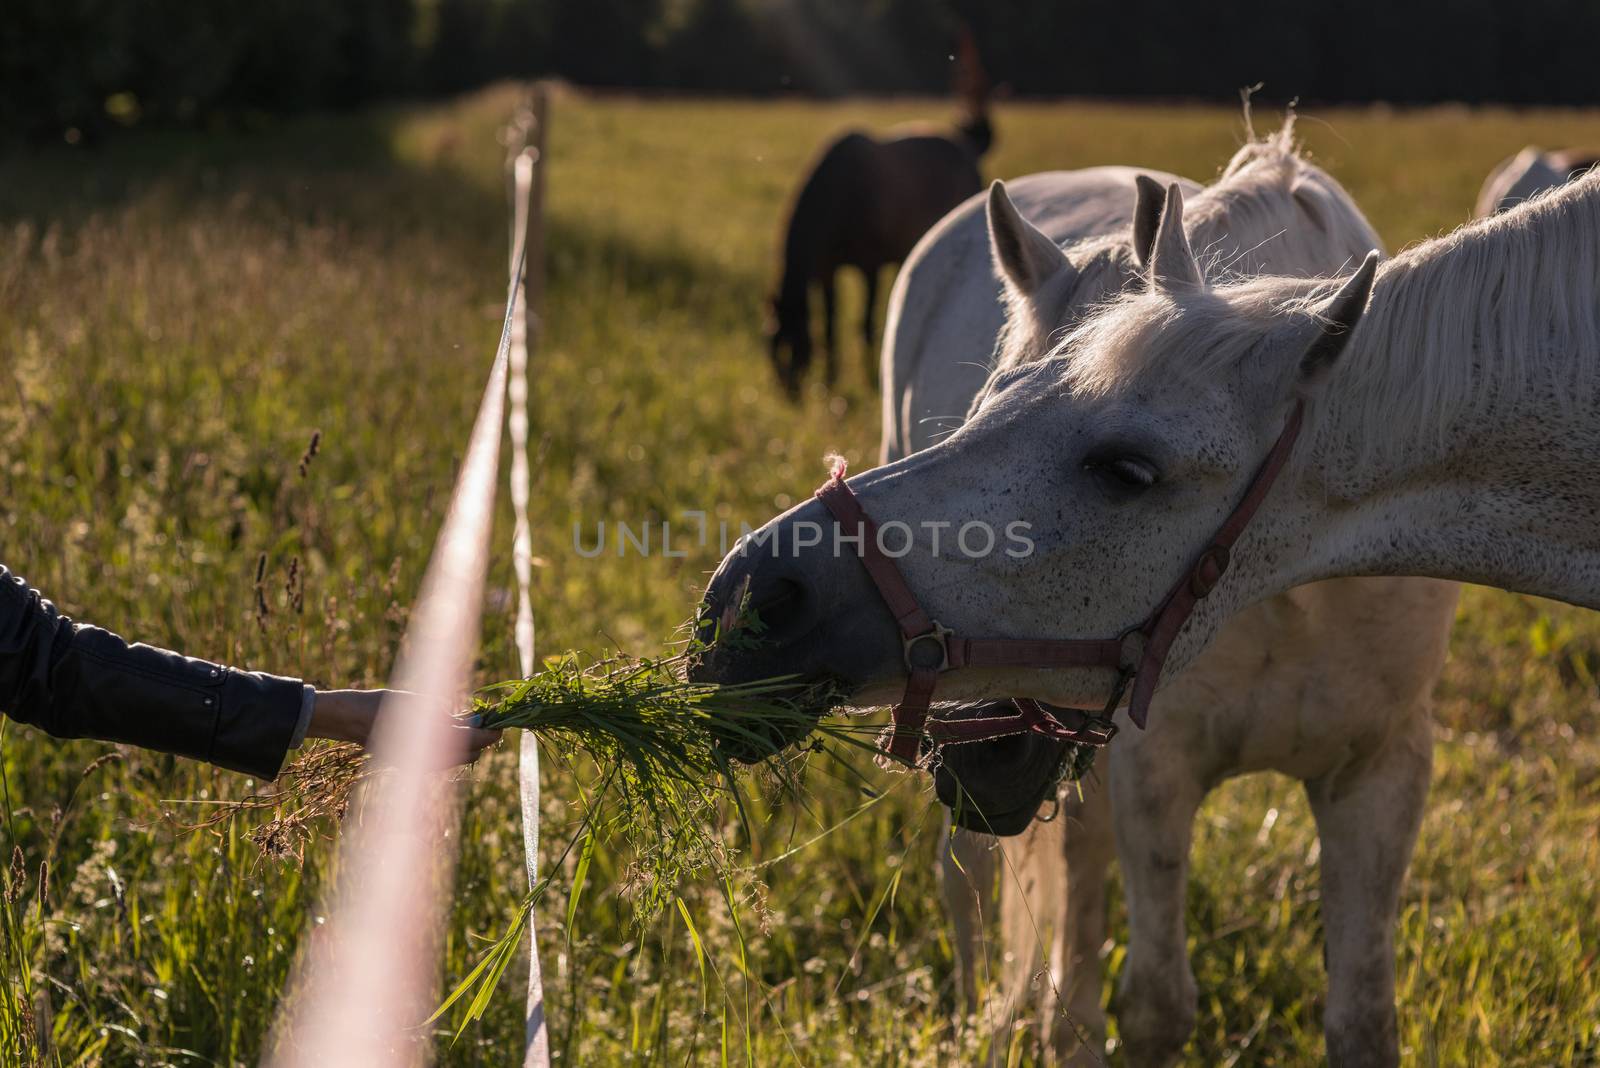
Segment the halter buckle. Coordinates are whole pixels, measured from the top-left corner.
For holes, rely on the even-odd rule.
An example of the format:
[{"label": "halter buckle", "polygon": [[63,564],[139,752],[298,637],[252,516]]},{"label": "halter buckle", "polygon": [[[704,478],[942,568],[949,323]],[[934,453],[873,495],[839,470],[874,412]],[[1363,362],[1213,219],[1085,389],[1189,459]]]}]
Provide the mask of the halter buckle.
[{"label": "halter buckle", "polygon": [[1107,717],[1091,717],[1088,721],[1075,732],[1074,740],[1079,744],[1095,748],[1107,746],[1118,732],[1119,726]]},{"label": "halter buckle", "polygon": [[915,635],[903,637],[903,658],[909,674],[928,669],[918,667],[914,661],[912,652],[917,643],[931,639],[938,643],[940,658],[939,662],[932,670],[941,673],[949,669],[950,663],[948,637],[953,634],[952,630],[943,626],[939,621],[933,620],[930,630]]},{"label": "halter buckle", "polygon": [[1067,726],[1053,709],[1045,708],[1046,720],[1031,723],[1028,730],[1051,739],[1096,748],[1102,747],[1109,743],[1119,730],[1106,711],[1098,715],[1082,710],[1070,710],[1081,719],[1076,726]]}]

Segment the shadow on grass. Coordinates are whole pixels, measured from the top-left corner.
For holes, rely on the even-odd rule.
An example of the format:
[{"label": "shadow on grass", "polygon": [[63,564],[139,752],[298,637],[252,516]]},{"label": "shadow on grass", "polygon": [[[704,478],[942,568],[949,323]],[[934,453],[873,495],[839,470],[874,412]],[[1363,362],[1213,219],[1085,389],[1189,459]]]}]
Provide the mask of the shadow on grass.
[{"label": "shadow on grass", "polygon": [[[433,145],[415,153],[435,159],[408,158],[398,147],[417,113],[400,106],[359,113],[261,122],[254,128],[205,133],[173,130],[135,131],[100,146],[47,148],[0,158],[0,229],[30,224],[36,239],[51,232],[67,237],[90,220],[137,206],[161,221],[244,204],[271,225],[321,225],[336,228],[341,239],[386,250],[404,241],[419,241],[454,270],[479,274],[495,286],[506,240],[507,204],[495,164],[499,148],[469,122],[441,122]],[[553,288],[572,278],[597,279],[692,313],[727,307],[728,293],[745,294],[754,342],[764,279],[696,256],[692,250],[636,240],[623,230],[582,224],[562,216],[558,205],[546,220],[549,279]],[[473,143],[466,145],[462,127],[470,128]]]}]

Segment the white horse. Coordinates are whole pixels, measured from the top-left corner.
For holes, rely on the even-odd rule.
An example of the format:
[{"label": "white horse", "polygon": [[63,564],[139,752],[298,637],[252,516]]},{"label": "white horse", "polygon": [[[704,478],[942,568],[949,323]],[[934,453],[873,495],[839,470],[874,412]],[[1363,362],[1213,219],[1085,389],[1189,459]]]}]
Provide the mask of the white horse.
[{"label": "white horse", "polygon": [[1529,145],[1516,155],[1501,162],[1484,181],[1476,205],[1476,216],[1485,217],[1514,207],[1537,195],[1582,175],[1600,163],[1600,158],[1593,153],[1579,150],[1548,152]]},{"label": "white horse", "polygon": [[[1149,732],[1129,732],[1112,745],[1081,792],[1066,790],[1061,817],[1015,839],[998,874],[993,837],[959,830],[941,859],[946,908],[954,922],[963,993],[975,1008],[982,953],[981,918],[990,913],[996,875],[1003,889],[1002,1008],[990,1055],[1003,1061],[1012,1019],[1036,1014],[1054,1051],[1073,1063],[1098,1063],[1105,1035],[1098,950],[1105,938],[1104,884],[1115,841],[1133,924],[1120,1000],[1121,1030],[1131,1064],[1163,1064],[1178,1055],[1192,1030],[1197,1005],[1183,922],[1188,848],[1195,811],[1211,788],[1234,775],[1269,769],[1301,778],[1313,800],[1334,893],[1323,898],[1330,940],[1329,1049],[1335,1063],[1386,1063],[1396,1058],[1391,969],[1394,914],[1429,783],[1432,750],[1427,701],[1442,666],[1457,592],[1453,584],[1411,579],[1350,579],[1309,586],[1247,610],[1156,703]],[[909,258],[892,295],[884,364],[884,460],[927,448],[960,422],[934,413],[964,413],[988,375],[974,354],[999,350],[999,370],[1035,360],[1098,302],[1138,280],[1150,256],[1163,196],[1147,172],[1101,168],[1026,177],[991,190],[986,231],[979,198],[946,217]],[[1369,225],[1336,181],[1295,154],[1287,132],[1241,150],[1215,185],[1198,193],[1189,212],[1188,240],[1212,251],[1213,264],[1300,274],[1332,273],[1377,242]],[[984,755],[973,745],[960,762],[980,775]],[[1158,798],[1139,797],[1139,786],[1154,781],[1167,785]],[[1015,767],[1001,756],[990,769],[1008,775]]]},{"label": "white horse", "polygon": [[[1297,409],[1305,413],[1299,443],[1258,513],[1233,544],[1230,569],[1216,577],[1167,650],[1165,678],[1174,678],[1242,608],[1311,581],[1353,575],[1416,575],[1479,583],[1600,608],[1600,286],[1600,174],[1593,173],[1527,204],[1410,249],[1380,268],[1376,252],[1344,281],[1271,277],[1209,287],[1184,233],[1182,191],[1168,192],[1145,288],[1121,295],[1063,339],[1051,357],[995,374],[961,428],[930,449],[849,479],[848,488],[871,516],[917,530],[952,515],[995,528],[1026,521],[1037,536],[1030,553],[956,558],[934,554],[920,536],[895,563],[930,615],[956,634],[1107,639],[1141,626],[1233,510]],[[866,706],[898,699],[906,677],[903,638],[858,558],[824,542],[801,548],[778,559],[737,552],[725,560],[707,592],[711,610],[750,580],[750,606],[769,622],[770,641],[714,649],[698,677],[736,678],[777,668],[847,686],[849,704]],[[1021,697],[1074,707],[1098,707],[1119,680],[1115,666],[1051,667],[965,666],[939,675],[941,700],[973,701]],[[821,501],[811,501],[774,520],[775,529],[831,521]]]},{"label": "white horse", "polygon": [[[930,449],[849,479],[847,487],[870,516],[915,530],[929,521],[1029,522],[1037,536],[1032,553],[954,558],[929,552],[921,539],[894,562],[928,614],[959,635],[1106,639],[1140,626],[1215,536],[1298,411],[1304,415],[1298,443],[1254,518],[1233,541],[1230,568],[1213,567],[1197,604],[1167,649],[1165,678],[1171,682],[1245,607],[1310,582],[1343,576],[1414,575],[1481,583],[1600,609],[1600,174],[1591,174],[1528,203],[1407,251],[1381,267],[1375,252],[1344,281],[1267,277],[1214,287],[1207,285],[1184,232],[1182,191],[1169,190],[1143,289],[1125,293],[1064,338],[1049,357],[994,375],[962,427]],[[847,688],[849,704],[867,706],[897,699],[907,678],[901,633],[858,558],[820,543],[800,550],[791,528],[830,520],[824,504],[813,500],[769,524],[795,551],[780,558],[730,553],[707,590],[711,619],[745,589],[771,640],[719,647],[696,673],[703,679],[753,678],[785,671]],[[1098,707],[1119,681],[1115,666],[1039,668],[965,666],[938,675],[941,699],[973,701],[1020,697],[1075,707]],[[1329,865],[1324,895],[1341,896],[1373,873]],[[1140,803],[1159,803],[1169,784],[1153,780],[1128,785]]]},{"label": "white horse", "polygon": [[[1600,174],[1592,174],[1519,207],[1411,249],[1379,269],[1375,252],[1344,282],[1272,277],[1208,287],[1184,235],[1182,192],[1168,194],[1145,290],[1125,294],[1066,337],[1050,357],[995,376],[961,429],[924,452],[851,479],[848,489],[880,523],[953,513],[992,523],[1028,521],[1049,534],[1031,555],[952,560],[914,551],[895,561],[928,613],[959,634],[1067,637],[1113,636],[1138,625],[1208,544],[1298,411],[1305,417],[1298,444],[1261,508],[1233,544],[1232,566],[1216,578],[1169,648],[1167,679],[1191,662],[1244,607],[1312,581],[1351,575],[1417,575],[1481,583],[1600,609],[1600,205]],[[779,624],[773,649],[727,648],[702,676],[734,679],[780,660],[802,676],[847,685],[853,705],[892,699],[905,677],[899,632],[858,560],[815,547],[774,564],[736,555],[725,562],[708,593],[712,609],[747,583],[764,621],[777,593],[807,607],[806,629]],[[1012,695],[1085,708],[1101,703],[1117,678],[1112,666],[1051,669],[957,667],[938,676],[941,696],[971,701]],[[1325,865],[1325,900],[1374,877],[1355,861],[1350,869]],[[1158,803],[1174,784],[1151,780],[1129,786],[1139,803]],[[807,504],[774,523],[822,522],[823,506]],[[1345,788],[1336,776],[1325,797]]]}]

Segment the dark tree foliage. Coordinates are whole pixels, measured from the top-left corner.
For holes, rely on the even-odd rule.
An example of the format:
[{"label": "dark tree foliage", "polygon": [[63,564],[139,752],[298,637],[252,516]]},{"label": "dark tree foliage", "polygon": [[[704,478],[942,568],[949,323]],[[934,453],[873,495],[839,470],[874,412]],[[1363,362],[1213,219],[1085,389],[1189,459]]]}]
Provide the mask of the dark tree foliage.
[{"label": "dark tree foliage", "polygon": [[964,27],[973,30],[993,81],[1019,94],[1231,99],[1240,87],[1263,81],[1273,97],[1316,101],[1583,103],[1600,101],[1591,48],[1600,37],[1600,3],[1585,0],[1330,0],[1319,5],[1247,0],[1219,5],[1170,0],[1109,4],[1084,0],[262,0],[244,4],[183,0],[6,0],[0,23],[0,140],[93,138],[121,124],[214,122],[241,115],[351,106],[377,98],[456,92],[500,78],[552,73],[588,85],[747,93],[800,92],[819,95],[949,91],[956,40]]}]

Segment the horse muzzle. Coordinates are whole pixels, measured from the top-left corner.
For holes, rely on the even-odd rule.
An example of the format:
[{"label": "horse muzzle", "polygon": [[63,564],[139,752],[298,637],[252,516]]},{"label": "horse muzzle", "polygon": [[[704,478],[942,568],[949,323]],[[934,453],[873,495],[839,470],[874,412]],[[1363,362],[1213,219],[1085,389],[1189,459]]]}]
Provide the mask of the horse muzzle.
[{"label": "horse muzzle", "polygon": [[[1003,837],[1022,834],[1057,786],[1063,764],[1073,743],[1030,731],[999,738],[946,746],[932,768],[937,798],[950,809],[953,824],[968,830]],[[1011,709],[1004,705],[977,707],[968,711],[970,717],[983,718],[1006,714]]]},{"label": "horse muzzle", "polygon": [[[831,531],[831,520],[818,501],[808,501],[766,524],[729,553],[711,579],[700,608],[696,634],[703,648],[689,674],[692,681],[731,684],[785,678],[797,700],[815,702],[815,707],[801,709],[819,718],[828,712],[826,693],[856,693],[870,683],[893,679],[900,662],[901,644],[893,623],[875,603],[876,597],[853,554],[838,556],[831,552],[832,538],[817,541],[818,532]],[[740,760],[758,760],[803,739],[804,733],[774,739],[768,752],[730,752]]]}]

